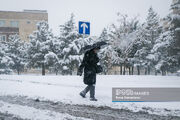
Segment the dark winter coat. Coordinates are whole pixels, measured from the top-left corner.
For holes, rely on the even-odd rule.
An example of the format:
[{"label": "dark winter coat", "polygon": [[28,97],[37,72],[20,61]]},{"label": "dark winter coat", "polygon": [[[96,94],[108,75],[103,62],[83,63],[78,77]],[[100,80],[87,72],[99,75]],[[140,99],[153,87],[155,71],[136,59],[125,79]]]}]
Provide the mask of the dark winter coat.
[{"label": "dark winter coat", "polygon": [[91,85],[96,83],[96,78],[97,68],[97,64],[99,61],[99,59],[96,53],[92,50],[88,51],[87,51],[84,56],[83,60],[78,70],[78,73],[76,74],[81,75],[83,71],[84,68],[84,80],[83,78],[84,84]]}]

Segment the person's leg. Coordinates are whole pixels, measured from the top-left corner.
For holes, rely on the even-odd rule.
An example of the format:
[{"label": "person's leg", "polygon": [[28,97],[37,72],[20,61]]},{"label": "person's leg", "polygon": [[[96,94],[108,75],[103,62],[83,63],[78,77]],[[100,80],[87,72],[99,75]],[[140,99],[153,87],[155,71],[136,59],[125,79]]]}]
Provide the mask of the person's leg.
[{"label": "person's leg", "polygon": [[95,92],[95,85],[91,85],[90,88],[90,98],[94,98]]},{"label": "person's leg", "polygon": [[97,101],[97,99],[95,97],[95,84],[94,84],[90,86],[90,100],[93,101]]},{"label": "person's leg", "polygon": [[88,85],[84,90],[80,92],[80,95],[83,97],[85,97],[86,93],[90,90],[90,86]]},{"label": "person's leg", "polygon": [[89,85],[82,91],[85,95],[90,89],[90,86]]}]

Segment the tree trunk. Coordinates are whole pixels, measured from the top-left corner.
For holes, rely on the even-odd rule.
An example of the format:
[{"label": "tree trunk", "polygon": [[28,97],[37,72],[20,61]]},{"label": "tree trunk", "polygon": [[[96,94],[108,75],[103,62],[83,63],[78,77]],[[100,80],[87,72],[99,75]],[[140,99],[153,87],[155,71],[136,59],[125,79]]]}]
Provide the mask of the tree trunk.
[{"label": "tree trunk", "polygon": [[162,76],[166,76],[166,71],[164,70],[162,70]]},{"label": "tree trunk", "polygon": [[131,75],[131,67],[129,67],[129,75]]},{"label": "tree trunk", "polygon": [[20,73],[20,65],[18,64],[16,68],[18,76]]},{"label": "tree trunk", "polygon": [[155,74],[157,77],[157,70],[155,70]]},{"label": "tree trunk", "polygon": [[124,66],[123,75],[125,75],[125,63]]},{"label": "tree trunk", "polygon": [[68,74],[72,75],[73,71],[73,68],[71,63],[70,68],[70,70]]},{"label": "tree trunk", "polygon": [[120,75],[122,75],[122,63],[120,66]]},{"label": "tree trunk", "polygon": [[42,75],[45,75],[45,65],[46,64],[42,63]]},{"label": "tree trunk", "polygon": [[137,66],[138,75],[140,75],[140,68],[141,67]]},{"label": "tree trunk", "polygon": [[148,75],[150,75],[151,70],[149,66],[148,67]]},{"label": "tree trunk", "polygon": [[17,71],[18,75],[20,75],[20,70],[18,68]]},{"label": "tree trunk", "polygon": [[145,68],[145,75],[147,75],[147,68]]},{"label": "tree trunk", "polygon": [[134,66],[132,66],[132,76],[134,73]]}]

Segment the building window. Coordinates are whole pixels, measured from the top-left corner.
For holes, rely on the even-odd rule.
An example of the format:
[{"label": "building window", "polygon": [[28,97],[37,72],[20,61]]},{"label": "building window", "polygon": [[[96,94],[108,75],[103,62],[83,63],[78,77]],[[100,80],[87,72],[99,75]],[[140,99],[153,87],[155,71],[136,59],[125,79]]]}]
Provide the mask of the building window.
[{"label": "building window", "polygon": [[12,34],[10,35],[9,35],[8,39],[10,39],[14,37],[15,35],[16,34]]},{"label": "building window", "polygon": [[0,27],[4,27],[5,25],[5,21],[4,20],[0,20]]},{"label": "building window", "polygon": [[0,35],[0,41],[6,41],[6,35]]},{"label": "building window", "polygon": [[11,26],[12,27],[18,27],[19,23],[18,21],[12,21],[10,22]]}]

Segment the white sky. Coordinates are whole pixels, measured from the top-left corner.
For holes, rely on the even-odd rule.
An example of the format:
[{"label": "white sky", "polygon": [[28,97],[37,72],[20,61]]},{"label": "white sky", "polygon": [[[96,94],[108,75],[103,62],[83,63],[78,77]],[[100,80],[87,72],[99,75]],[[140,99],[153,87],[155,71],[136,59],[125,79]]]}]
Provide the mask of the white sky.
[{"label": "white sky", "polygon": [[40,10],[46,10],[48,11],[50,28],[51,27],[52,28],[54,33],[57,34],[59,30],[58,27],[59,25],[64,24],[64,22],[70,18],[70,14],[73,13],[75,14],[76,25],[78,26],[78,21],[89,21],[91,25],[91,35],[99,35],[104,27],[105,27],[116,21],[117,17],[116,18],[116,13],[119,12],[123,14],[128,14],[129,18],[134,16],[139,15],[139,19],[140,19],[142,23],[146,18],[147,14],[147,10],[151,5],[157,13],[162,17],[166,16],[169,12],[170,7],[172,0],[0,0],[0,10],[15,11],[22,11],[23,9]]}]

